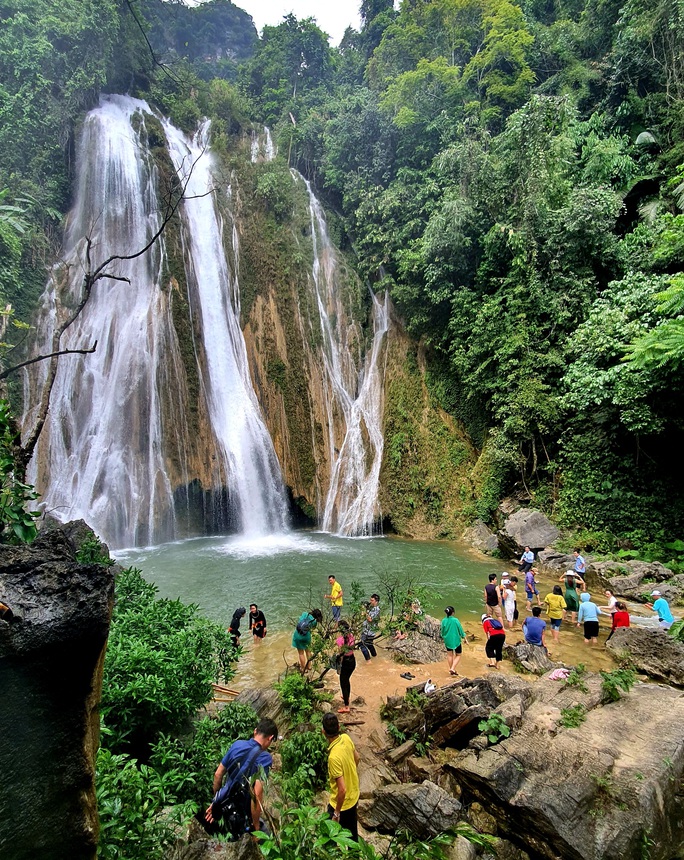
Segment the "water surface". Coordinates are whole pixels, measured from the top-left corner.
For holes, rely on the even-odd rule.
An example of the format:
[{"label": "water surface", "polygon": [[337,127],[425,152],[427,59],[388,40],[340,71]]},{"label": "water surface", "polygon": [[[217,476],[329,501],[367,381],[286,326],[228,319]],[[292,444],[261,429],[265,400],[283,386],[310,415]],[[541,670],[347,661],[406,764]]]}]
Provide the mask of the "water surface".
[{"label": "water surface", "polygon": [[243,536],[200,538],[164,544],[159,546],[115,551],[119,563],[140,567],[146,578],[157,585],[162,597],[177,598],[197,604],[205,615],[227,625],[235,608],[255,602],[266,613],[269,629],[275,631],[291,628],[293,620],[306,608],[323,605],[328,586],[327,577],[334,573],[349,596],[352,581],[358,581],[368,597],[374,590],[381,594],[381,604],[386,603],[380,579],[388,574],[411,579],[430,590],[424,608],[440,617],[445,605],[452,604],[463,621],[479,618],[482,605],[482,590],[489,573],[503,570],[502,562],[483,559],[452,542],[413,541],[394,537],[356,539],[342,538],[318,532],[302,531],[251,539]]}]

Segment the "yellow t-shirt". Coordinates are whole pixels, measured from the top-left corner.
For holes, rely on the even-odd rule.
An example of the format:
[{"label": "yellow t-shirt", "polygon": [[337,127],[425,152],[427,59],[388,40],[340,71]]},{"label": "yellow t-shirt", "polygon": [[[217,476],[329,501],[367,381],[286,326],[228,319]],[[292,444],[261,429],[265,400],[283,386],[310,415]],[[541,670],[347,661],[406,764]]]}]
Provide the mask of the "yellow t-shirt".
[{"label": "yellow t-shirt", "polygon": [[342,589],[339,582],[335,581],[331,587],[331,606],[343,606]]},{"label": "yellow t-shirt", "polygon": [[552,593],[548,593],[544,599],[547,606],[547,609],[550,619],[561,619],[563,616],[563,610],[565,610],[567,606],[566,602],[563,596]]},{"label": "yellow t-shirt", "polygon": [[335,810],[337,801],[337,778],[343,776],[346,789],[346,795],[341,808],[343,811],[352,808],[359,800],[359,784],[357,768],[354,756],[355,748],[354,743],[348,735],[342,734],[329,744],[328,759],[328,771],[330,787],[330,804]]}]

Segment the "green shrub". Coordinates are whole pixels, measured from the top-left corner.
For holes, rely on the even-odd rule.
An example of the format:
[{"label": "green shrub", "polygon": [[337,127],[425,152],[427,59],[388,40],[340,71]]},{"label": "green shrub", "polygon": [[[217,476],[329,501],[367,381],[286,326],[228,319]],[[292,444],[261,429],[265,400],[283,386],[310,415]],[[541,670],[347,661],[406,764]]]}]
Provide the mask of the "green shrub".
[{"label": "green shrub", "polygon": [[15,458],[18,442],[18,436],[10,410],[9,402],[0,399],[0,543],[30,543],[35,539],[37,532],[35,519],[39,516],[39,512],[27,512],[26,507],[29,502],[39,498],[33,487],[19,480],[17,464]]},{"label": "green shrub", "polygon": [[588,688],[585,682],[585,677],[587,670],[585,664],[580,663],[570,672],[564,684],[564,688],[569,687],[575,687],[585,693],[588,693]]},{"label": "green shrub", "polygon": [[327,758],[328,744],[322,733],[317,731],[297,732],[282,743],[280,747],[282,762],[282,772],[281,783],[284,796],[297,805],[304,805],[312,802],[315,791],[325,788],[327,780]]},{"label": "green shrub", "polygon": [[604,702],[613,702],[618,701],[621,697],[621,690],[625,692],[629,692],[636,682],[637,678],[636,674],[633,670],[625,668],[620,668],[611,672],[600,671],[602,679],[601,689]]},{"label": "green shrub", "polygon": [[479,731],[485,734],[491,744],[495,744],[505,738],[510,736],[511,731],[503,716],[493,711],[486,720],[481,720],[478,724]]},{"label": "green shrub", "polygon": [[153,746],[149,763],[161,773],[174,773],[178,776],[173,784],[175,793],[180,801],[211,797],[213,775],[219,763],[234,740],[251,738],[259,718],[250,706],[232,702],[228,704],[215,716],[206,716],[197,722],[191,735],[181,738],[175,738],[163,734]]},{"label": "green shrub", "polygon": [[79,563],[86,564],[100,564],[110,566],[114,564],[114,561],[105,550],[104,546],[96,536],[94,536],[83,541],[76,554],[76,559]]},{"label": "green shrub", "polygon": [[320,696],[311,682],[298,672],[292,672],[281,681],[275,685],[292,725],[298,725],[311,719],[314,714],[316,705],[320,700]]},{"label": "green shrub", "polygon": [[561,710],[561,714],[560,725],[567,728],[578,728],[586,719],[586,710],[585,706],[581,704],[576,704],[578,705],[568,707]]},{"label": "green shrub", "polygon": [[135,751],[144,757],[162,733],[173,734],[186,727],[197,710],[212,698],[212,682],[232,677],[231,663],[238,657],[228,634],[221,626],[200,616],[197,607],[177,601],[156,599],[157,587],[146,582],[138,570],[130,568],[117,576],[114,611],[105,662],[101,711],[107,730],[104,737],[107,747],[114,751]]}]

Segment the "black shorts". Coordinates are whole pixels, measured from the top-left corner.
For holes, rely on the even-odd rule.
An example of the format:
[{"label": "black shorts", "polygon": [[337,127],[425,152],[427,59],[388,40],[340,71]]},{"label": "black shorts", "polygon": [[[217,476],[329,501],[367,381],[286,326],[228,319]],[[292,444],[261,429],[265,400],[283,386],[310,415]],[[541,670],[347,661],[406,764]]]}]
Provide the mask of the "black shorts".
[{"label": "black shorts", "polygon": [[599,634],[599,621],[584,621],[584,639],[589,640],[593,638],[597,638]]},{"label": "black shorts", "polygon": [[448,649],[450,648],[445,649],[449,652],[452,651],[456,654],[462,654],[462,646],[460,643],[457,648],[453,649]]},{"label": "black shorts", "polygon": [[258,638],[263,638],[265,635],[265,629],[262,627],[254,627],[252,630],[253,637],[254,636]]}]

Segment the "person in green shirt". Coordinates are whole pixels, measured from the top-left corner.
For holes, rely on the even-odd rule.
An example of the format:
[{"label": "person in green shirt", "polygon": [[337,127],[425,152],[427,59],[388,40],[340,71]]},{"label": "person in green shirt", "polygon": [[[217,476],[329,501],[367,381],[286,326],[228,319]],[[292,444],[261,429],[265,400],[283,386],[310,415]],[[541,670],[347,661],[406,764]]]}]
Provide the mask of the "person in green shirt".
[{"label": "person in green shirt", "polygon": [[460,661],[462,654],[462,643],[467,642],[466,635],[460,622],[455,616],[453,606],[447,606],[445,610],[445,618],[442,619],[440,627],[440,636],[444,641],[447,652],[447,659],[450,675],[457,675],[456,667]]}]

